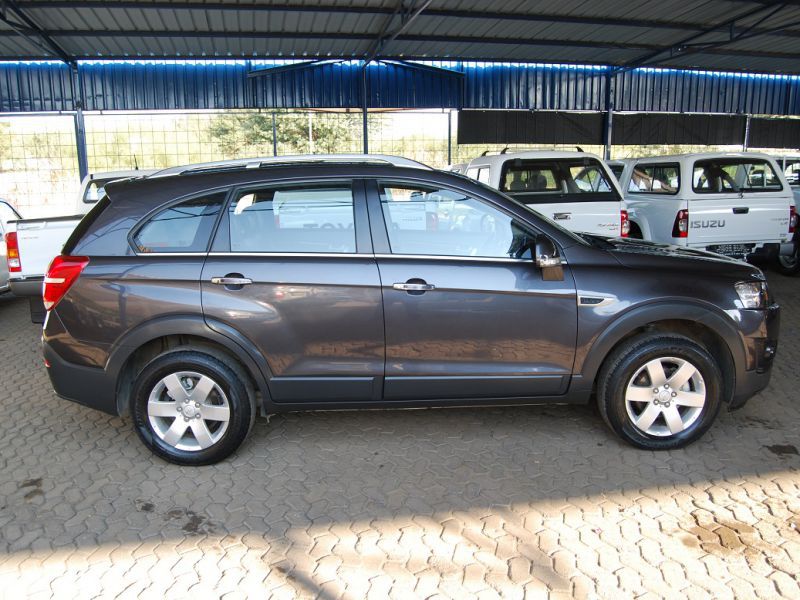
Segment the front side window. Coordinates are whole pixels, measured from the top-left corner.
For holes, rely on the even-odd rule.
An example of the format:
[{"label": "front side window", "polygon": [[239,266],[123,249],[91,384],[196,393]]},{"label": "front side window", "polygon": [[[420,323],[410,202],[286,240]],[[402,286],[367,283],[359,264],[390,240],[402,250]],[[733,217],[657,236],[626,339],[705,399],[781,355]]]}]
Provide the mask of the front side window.
[{"label": "front side window", "polygon": [[520,251],[531,236],[519,222],[497,209],[483,202],[454,190],[409,186],[386,183],[380,185],[380,199],[392,253],[399,254],[461,257],[510,258],[531,257]]},{"label": "front side window", "polygon": [[628,187],[628,191],[634,193],[660,194],[673,195],[678,193],[680,186],[680,169],[678,164],[638,164],[634,167]]},{"label": "front side window", "polygon": [[292,186],[269,188],[241,192],[231,205],[228,214],[229,220],[231,252],[318,253],[356,253],[352,186],[348,183],[327,183],[325,184]]},{"label": "front side window", "polygon": [[759,192],[778,191],[782,190],[782,185],[770,163],[766,160],[735,158],[721,158],[695,162],[693,172],[693,190],[698,193]]},{"label": "front side window", "polygon": [[597,160],[588,158],[566,159],[534,160],[516,159],[510,160],[504,164],[500,182],[500,190],[514,195],[521,201],[527,204],[536,203],[563,202],[593,200],[619,200],[618,196],[609,180],[609,176]]},{"label": "front side window", "polygon": [[133,237],[133,244],[140,253],[191,252],[205,252],[208,246],[212,230],[225,199],[226,193],[220,192],[189,200],[163,209],[150,218],[141,226]]}]

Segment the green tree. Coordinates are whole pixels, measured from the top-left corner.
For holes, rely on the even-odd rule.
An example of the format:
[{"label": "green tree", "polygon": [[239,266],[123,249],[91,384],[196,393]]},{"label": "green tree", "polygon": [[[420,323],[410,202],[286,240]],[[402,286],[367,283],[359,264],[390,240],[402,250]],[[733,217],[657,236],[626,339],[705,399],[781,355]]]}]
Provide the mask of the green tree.
[{"label": "green tree", "polygon": [[[277,144],[280,154],[326,153],[359,152],[362,147],[362,119],[361,114],[336,113],[296,112],[276,111]],[[249,154],[271,154],[273,139],[273,120],[272,113],[225,113],[217,116],[211,123],[209,130],[210,137],[225,155],[234,156],[245,156]]]}]

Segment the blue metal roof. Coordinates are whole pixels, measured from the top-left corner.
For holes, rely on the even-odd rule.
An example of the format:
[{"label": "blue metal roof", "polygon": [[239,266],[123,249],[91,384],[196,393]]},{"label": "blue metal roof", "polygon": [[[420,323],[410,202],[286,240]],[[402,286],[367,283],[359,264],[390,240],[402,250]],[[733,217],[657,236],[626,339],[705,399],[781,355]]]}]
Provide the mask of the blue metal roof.
[{"label": "blue metal roof", "polygon": [[[77,96],[69,67],[59,62],[0,62],[0,112],[74,111],[80,102],[86,110],[168,110],[258,108],[355,108],[361,106],[361,63],[357,61],[327,61],[300,69],[267,72],[269,68],[292,64],[287,61],[210,60],[138,61],[79,61],[78,78],[81,93]],[[436,62],[410,63],[383,61],[371,63],[367,70],[368,107],[375,108],[451,108],[529,110],[604,110],[609,67],[505,63]],[[615,75],[614,108],[618,111],[728,113],[800,115],[800,77],[653,69],[637,69]],[[258,77],[247,77],[253,71],[262,71]]]}]

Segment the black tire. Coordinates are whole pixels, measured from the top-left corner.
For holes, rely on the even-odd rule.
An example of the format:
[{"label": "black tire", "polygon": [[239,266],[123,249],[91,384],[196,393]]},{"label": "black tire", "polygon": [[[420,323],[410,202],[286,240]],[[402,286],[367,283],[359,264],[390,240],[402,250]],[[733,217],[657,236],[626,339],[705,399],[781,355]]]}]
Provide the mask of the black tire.
[{"label": "black tire", "polygon": [[[677,334],[656,333],[637,336],[623,343],[608,356],[600,372],[597,383],[597,402],[601,415],[610,428],[625,441],[641,449],[656,450],[667,450],[683,447],[699,439],[710,428],[719,412],[722,402],[722,375],[719,367],[710,353],[693,340]],[[631,419],[626,406],[626,391],[633,378],[650,360],[673,357],[687,361],[699,371],[705,386],[705,402],[694,421],[679,433],[667,433],[663,435],[652,435],[638,428]],[[655,423],[666,423],[664,416],[658,416]],[[687,407],[681,407],[685,414]],[[643,403],[634,406],[647,406]]]},{"label": "black tire", "polygon": [[[231,361],[200,351],[186,349],[167,352],[152,359],[139,374],[134,382],[131,409],[135,430],[144,444],[158,456],[172,463],[191,466],[207,465],[221,461],[236,451],[247,436],[255,420],[255,403],[243,370]],[[162,439],[153,427],[148,414],[148,404],[151,394],[165,377],[172,373],[193,372],[210,378],[217,385],[224,395],[229,413],[227,427],[217,440],[208,447],[188,450],[175,447]],[[212,427],[221,427],[212,422]]]},{"label": "black tire", "polygon": [[793,255],[784,257],[779,256],[775,261],[775,265],[778,272],[786,276],[795,276],[800,274],[800,248],[796,247]]}]

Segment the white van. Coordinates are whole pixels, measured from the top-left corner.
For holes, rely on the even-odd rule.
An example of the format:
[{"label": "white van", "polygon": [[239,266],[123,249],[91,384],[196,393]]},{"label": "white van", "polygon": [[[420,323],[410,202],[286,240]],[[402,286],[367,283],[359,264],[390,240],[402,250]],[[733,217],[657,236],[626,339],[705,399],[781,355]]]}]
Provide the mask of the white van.
[{"label": "white van", "polygon": [[780,254],[792,254],[791,240],[796,220],[792,190],[773,158],[762,153],[739,153],[703,153],[631,159],[626,159],[620,181],[630,218],[631,237],[706,250],[742,259],[755,254],[776,258]]},{"label": "white van", "polygon": [[616,179],[607,166],[599,157],[591,153],[556,151],[531,151],[482,156],[471,161],[467,166],[466,175],[501,191],[509,195],[570,230],[614,237],[627,235],[627,215],[623,202],[623,196]]}]

